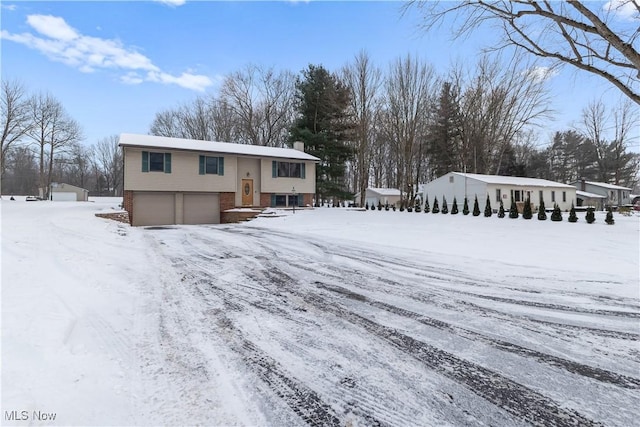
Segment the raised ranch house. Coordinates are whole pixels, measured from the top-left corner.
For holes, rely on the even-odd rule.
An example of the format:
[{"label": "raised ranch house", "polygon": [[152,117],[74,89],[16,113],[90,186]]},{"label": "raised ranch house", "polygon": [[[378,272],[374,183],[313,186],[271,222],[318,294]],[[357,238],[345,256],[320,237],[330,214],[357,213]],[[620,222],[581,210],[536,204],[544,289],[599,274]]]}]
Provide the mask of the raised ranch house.
[{"label": "raised ranch house", "polygon": [[129,214],[130,223],[135,226],[181,224],[211,224],[230,222],[236,208],[281,207],[312,205],[315,189],[315,166],[319,159],[304,152],[304,145],[299,142],[294,143],[294,149],[269,147],[132,134],[121,134],[119,144],[123,148],[124,166],[124,208]]},{"label": "raised ranch house", "polygon": [[631,188],[605,183],[581,180],[572,183],[579,191],[578,200],[578,206],[589,205],[594,206],[598,209],[602,210],[609,206],[614,207],[632,204],[631,192]]},{"label": "raised ranch house", "polygon": [[506,211],[510,208],[512,199],[516,202],[520,213],[528,197],[534,211],[540,206],[540,200],[544,200],[545,210],[551,210],[556,203],[564,211],[571,209],[571,204],[576,202],[576,188],[570,185],[534,178],[515,177],[454,172],[450,172],[424,185],[423,190],[423,201],[426,196],[432,206],[435,197],[437,197],[440,204],[444,195],[450,210],[455,196],[459,210],[462,210],[465,195],[468,199],[469,209],[473,209],[474,198],[477,196],[481,212],[485,207],[488,194],[493,211],[499,208],[500,200],[503,204]]}]

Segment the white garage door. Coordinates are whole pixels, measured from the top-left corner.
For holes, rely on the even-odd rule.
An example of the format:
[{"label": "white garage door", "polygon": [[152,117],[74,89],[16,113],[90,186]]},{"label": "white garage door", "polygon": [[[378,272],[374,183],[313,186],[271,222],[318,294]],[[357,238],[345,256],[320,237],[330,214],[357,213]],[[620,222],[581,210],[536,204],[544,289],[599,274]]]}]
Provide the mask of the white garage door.
[{"label": "white garage door", "polygon": [[184,224],[216,224],[220,223],[220,216],[219,199],[218,194],[201,194],[185,193],[183,197],[183,220]]},{"label": "white garage door", "polygon": [[77,194],[74,192],[52,192],[52,200],[55,201],[77,201]]},{"label": "white garage door", "polygon": [[136,192],[133,196],[133,226],[162,225],[175,224],[175,197],[174,193],[142,193]]}]

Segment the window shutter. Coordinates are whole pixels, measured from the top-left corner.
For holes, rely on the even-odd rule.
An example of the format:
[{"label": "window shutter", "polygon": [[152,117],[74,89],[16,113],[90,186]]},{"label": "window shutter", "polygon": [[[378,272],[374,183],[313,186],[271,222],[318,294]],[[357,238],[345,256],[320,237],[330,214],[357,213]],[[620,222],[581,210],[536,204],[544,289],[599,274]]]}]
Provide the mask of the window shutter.
[{"label": "window shutter", "polygon": [[145,151],[142,151],[142,172],[148,172],[149,170],[149,152]]},{"label": "window shutter", "polygon": [[[276,178],[277,176],[277,163],[276,161],[272,161],[272,178]],[[272,206],[274,205],[272,202]]]},{"label": "window shutter", "polygon": [[205,156],[201,155],[199,157],[199,173],[200,175],[204,175],[205,173]]},{"label": "window shutter", "polygon": [[306,179],[305,167],[305,163],[303,163],[305,162],[301,163],[301,177],[302,179]]},{"label": "window shutter", "polygon": [[271,196],[271,207],[275,207],[276,205],[276,196],[277,195],[273,194]]},{"label": "window shutter", "polygon": [[167,173],[171,173],[171,153],[165,153],[164,158],[164,172]]},{"label": "window shutter", "polygon": [[218,175],[223,176],[224,174],[224,157],[219,157],[218,160]]}]

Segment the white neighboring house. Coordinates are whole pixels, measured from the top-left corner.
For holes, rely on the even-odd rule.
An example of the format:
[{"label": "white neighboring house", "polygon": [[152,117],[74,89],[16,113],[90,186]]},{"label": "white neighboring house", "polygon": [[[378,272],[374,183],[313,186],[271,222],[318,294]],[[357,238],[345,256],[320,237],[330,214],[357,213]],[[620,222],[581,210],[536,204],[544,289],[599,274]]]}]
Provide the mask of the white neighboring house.
[{"label": "white neighboring house", "polygon": [[75,186],[69,184],[61,183],[51,183],[50,197],[52,201],[88,201],[88,197],[89,191],[85,189]]},{"label": "white neighboring house", "polygon": [[576,187],[569,185],[536,178],[530,178],[451,172],[426,184],[423,189],[423,200],[427,196],[431,207],[436,197],[441,208],[442,196],[446,197],[447,204],[450,210],[455,196],[459,210],[462,210],[465,195],[468,199],[469,209],[473,209],[474,199],[477,195],[480,211],[484,210],[488,194],[493,211],[497,210],[501,200],[506,211],[510,208],[513,199],[521,212],[525,200],[529,198],[534,212],[539,206],[542,198],[546,210],[551,210],[556,203],[562,211],[568,211],[571,207],[572,203],[576,204]]},{"label": "white neighboring house", "polygon": [[[387,204],[392,205],[399,205],[400,201],[400,192],[398,189],[388,188],[373,188],[371,187],[366,189],[365,194],[365,204],[377,206],[378,202],[379,202],[383,205]],[[360,199],[360,193],[356,193],[354,198],[357,203]]]},{"label": "white neighboring house", "polygon": [[[573,184],[579,191],[593,194],[601,196],[600,200],[602,205],[596,207],[602,210],[609,206],[618,206],[627,205],[632,203],[631,193],[632,189],[631,188],[605,183],[581,180],[573,183]],[[588,204],[588,201],[578,195],[578,205]]]}]

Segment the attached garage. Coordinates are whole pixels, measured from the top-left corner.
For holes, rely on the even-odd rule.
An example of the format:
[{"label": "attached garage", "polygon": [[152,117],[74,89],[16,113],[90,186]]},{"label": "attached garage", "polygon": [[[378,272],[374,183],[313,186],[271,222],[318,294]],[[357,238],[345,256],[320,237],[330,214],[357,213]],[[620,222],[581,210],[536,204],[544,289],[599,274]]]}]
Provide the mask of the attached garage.
[{"label": "attached garage", "polygon": [[184,193],[183,198],[183,224],[216,224],[220,223],[220,212],[219,195],[210,193]]},{"label": "attached garage", "polygon": [[133,221],[132,225],[137,226],[162,225],[175,224],[175,193],[155,192],[134,192],[133,197]]}]

